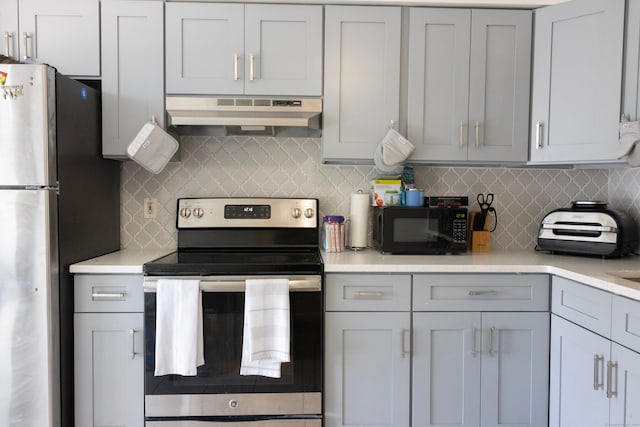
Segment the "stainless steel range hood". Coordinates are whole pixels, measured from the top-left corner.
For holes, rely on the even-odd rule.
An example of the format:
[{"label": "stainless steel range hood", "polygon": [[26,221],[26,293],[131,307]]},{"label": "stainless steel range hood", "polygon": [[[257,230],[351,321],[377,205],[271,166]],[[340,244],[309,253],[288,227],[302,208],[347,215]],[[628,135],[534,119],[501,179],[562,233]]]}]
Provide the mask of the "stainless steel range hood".
[{"label": "stainless steel range hood", "polygon": [[169,126],[231,126],[294,127],[307,127],[317,129],[320,124],[319,118],[322,111],[322,98],[266,97],[220,97],[198,96],[166,96],[166,108],[168,115]]}]

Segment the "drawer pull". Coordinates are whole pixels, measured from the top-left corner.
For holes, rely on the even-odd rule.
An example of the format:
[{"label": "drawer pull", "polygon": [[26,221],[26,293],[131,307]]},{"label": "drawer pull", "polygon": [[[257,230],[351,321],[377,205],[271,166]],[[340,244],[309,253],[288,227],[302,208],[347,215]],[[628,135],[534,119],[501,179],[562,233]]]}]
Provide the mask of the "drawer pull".
[{"label": "drawer pull", "polygon": [[468,293],[469,296],[480,296],[497,295],[498,293],[498,291],[494,290],[486,290],[480,291],[474,290],[470,290]]},{"label": "drawer pull", "polygon": [[358,291],[354,292],[354,297],[374,297],[379,298],[384,297],[385,293],[380,291],[375,292],[371,291]]},{"label": "drawer pull", "polygon": [[602,356],[594,355],[594,369],[593,386],[594,390],[598,390],[599,388],[603,388],[604,384],[600,382],[600,376],[599,369],[600,363],[604,364],[604,356]]},{"label": "drawer pull", "polygon": [[131,342],[131,351],[129,355],[131,359],[135,359],[136,355],[138,354],[140,354],[135,352],[135,334],[137,331],[133,329],[130,329],[129,331],[129,335],[130,333],[132,339]]},{"label": "drawer pull", "polygon": [[112,293],[94,292],[93,294],[92,292],[92,297],[94,300],[107,299],[119,299],[124,298],[126,294],[124,293]]},{"label": "drawer pull", "polygon": [[[616,397],[618,395],[617,390],[618,386],[617,375],[618,367],[618,363],[614,362],[608,361],[607,366],[607,390],[606,394],[608,398]],[[612,388],[613,379],[613,371],[614,367],[616,371],[616,388],[615,392]]]}]

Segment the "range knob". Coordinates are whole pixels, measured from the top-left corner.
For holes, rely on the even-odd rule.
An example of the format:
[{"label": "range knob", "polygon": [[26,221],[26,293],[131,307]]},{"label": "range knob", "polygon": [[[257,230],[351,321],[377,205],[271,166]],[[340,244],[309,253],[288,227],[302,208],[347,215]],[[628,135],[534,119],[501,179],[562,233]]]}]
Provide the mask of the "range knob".
[{"label": "range knob", "polygon": [[301,214],[301,209],[296,207],[292,209],[292,217],[298,219],[296,218],[300,218]]},{"label": "range knob", "polygon": [[182,208],[180,211],[180,216],[183,218],[189,218],[191,215],[191,209],[189,208]]},{"label": "range knob", "polygon": [[238,406],[238,401],[234,399],[232,399],[228,402],[228,406],[233,409],[236,409]]},{"label": "range knob", "polygon": [[308,219],[313,218],[315,213],[313,209],[311,208],[306,208],[304,212],[304,216]]},{"label": "range knob", "polygon": [[195,208],[193,211],[193,213],[194,217],[198,218],[202,218],[204,214],[204,210],[201,208]]}]

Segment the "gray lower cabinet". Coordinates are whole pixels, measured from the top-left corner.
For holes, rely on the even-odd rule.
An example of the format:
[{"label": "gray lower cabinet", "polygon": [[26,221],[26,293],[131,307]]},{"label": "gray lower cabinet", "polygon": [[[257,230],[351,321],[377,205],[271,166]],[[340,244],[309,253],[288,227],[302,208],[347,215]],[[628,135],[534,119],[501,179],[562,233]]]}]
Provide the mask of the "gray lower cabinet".
[{"label": "gray lower cabinet", "polygon": [[74,287],[75,299],[74,330],[75,426],[80,427],[118,426],[127,427],[142,427],[144,422],[143,298],[142,275],[76,275]]},{"label": "gray lower cabinet", "polygon": [[387,133],[391,123],[399,124],[400,102],[401,7],[347,6],[327,5],[325,10],[324,96],[323,107],[323,161],[356,160],[372,160],[377,147]]},{"label": "gray lower cabinet", "polygon": [[355,425],[409,426],[408,414],[412,413],[412,424],[416,426],[548,426],[549,280],[548,275],[469,274],[326,274],[325,421],[328,427]]},{"label": "gray lower cabinet", "polygon": [[325,427],[359,426],[404,427],[409,426],[410,406],[410,300],[411,275],[365,274],[326,274],[325,352]]},{"label": "gray lower cabinet", "polygon": [[548,420],[549,288],[549,281],[547,275],[502,275],[498,274],[470,275],[433,275],[413,275],[413,334],[412,408],[414,424],[418,426],[529,426],[546,427]]},{"label": "gray lower cabinet", "polygon": [[640,335],[638,327],[640,323],[640,303],[568,280],[553,277],[553,311],[551,325],[550,427],[594,426],[615,426],[630,427],[640,424],[640,415],[637,410],[640,399]]},{"label": "gray lower cabinet", "polygon": [[164,3],[158,0],[110,0],[102,2],[101,16],[102,34],[102,109],[103,133],[102,148],[103,156],[110,158],[127,158],[126,149],[136,136],[142,127],[154,117],[160,126],[164,126],[164,46],[163,42],[164,24]]},{"label": "gray lower cabinet", "polygon": [[529,100],[532,23],[532,11],[425,8],[410,8],[408,87],[408,139],[417,147],[411,159],[418,161],[475,161],[526,162],[528,157]]},{"label": "gray lower cabinet", "polygon": [[535,17],[531,114],[530,163],[584,163],[617,160],[618,126],[620,118],[625,11],[625,0],[580,0],[536,9]]}]

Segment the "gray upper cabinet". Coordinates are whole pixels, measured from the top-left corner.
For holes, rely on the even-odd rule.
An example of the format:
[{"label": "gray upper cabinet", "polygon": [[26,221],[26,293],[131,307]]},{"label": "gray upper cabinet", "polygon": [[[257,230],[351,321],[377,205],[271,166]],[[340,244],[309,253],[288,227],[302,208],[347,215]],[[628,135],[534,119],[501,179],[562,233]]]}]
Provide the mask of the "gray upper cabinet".
[{"label": "gray upper cabinet", "polygon": [[277,95],[318,96],[322,94],[322,6],[312,5],[280,5],[201,3],[166,3],[166,52],[167,94]]},{"label": "gray upper cabinet", "polygon": [[582,0],[536,9],[533,67],[530,160],[533,163],[582,163],[616,160],[616,151],[618,140],[618,123],[620,119],[622,69],[623,59],[623,36],[625,20],[625,0]]},{"label": "gray upper cabinet", "polygon": [[[1,11],[0,23],[3,34],[4,51],[9,51],[10,56],[25,62],[46,63],[56,67],[58,71],[65,75],[83,77],[96,77],[100,75],[100,53],[99,0],[22,0],[13,2],[18,4],[19,23],[11,28],[4,28],[5,11]],[[9,14],[12,14],[13,7],[9,7]]]},{"label": "gray upper cabinet", "polygon": [[1,54],[17,60],[19,56],[18,45],[18,5],[17,1],[3,1],[0,10],[0,35],[2,43]]},{"label": "gray upper cabinet", "polygon": [[640,0],[628,0],[627,11],[625,50],[623,105],[623,114],[631,121],[640,120]]},{"label": "gray upper cabinet", "polygon": [[163,39],[164,7],[162,1],[137,0],[110,0],[102,2],[101,22],[102,26],[102,88],[103,156],[113,158],[126,158],[126,148],[143,126],[153,115],[160,126],[164,126],[164,50]]},{"label": "gray upper cabinet", "polygon": [[385,136],[392,120],[398,123],[400,106],[401,9],[396,7],[353,6],[325,6],[325,55],[323,128],[323,157],[324,161],[339,160],[371,160],[377,146]]},{"label": "gray upper cabinet", "polygon": [[429,162],[452,161],[476,161],[523,162],[527,161],[532,17],[531,11],[410,8],[407,137],[416,147],[412,160]]}]

